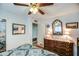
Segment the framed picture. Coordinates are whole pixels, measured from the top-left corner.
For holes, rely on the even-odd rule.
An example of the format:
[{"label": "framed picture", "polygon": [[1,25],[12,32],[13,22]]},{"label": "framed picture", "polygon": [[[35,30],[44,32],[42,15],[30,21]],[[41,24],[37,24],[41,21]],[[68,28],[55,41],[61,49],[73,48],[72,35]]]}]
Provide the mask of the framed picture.
[{"label": "framed picture", "polygon": [[13,35],[20,34],[24,34],[25,32],[25,25],[21,24],[17,24],[13,23],[12,26],[12,33]]},{"label": "framed picture", "polygon": [[66,28],[77,29],[78,27],[78,22],[71,22],[73,23],[68,23],[66,24]]}]

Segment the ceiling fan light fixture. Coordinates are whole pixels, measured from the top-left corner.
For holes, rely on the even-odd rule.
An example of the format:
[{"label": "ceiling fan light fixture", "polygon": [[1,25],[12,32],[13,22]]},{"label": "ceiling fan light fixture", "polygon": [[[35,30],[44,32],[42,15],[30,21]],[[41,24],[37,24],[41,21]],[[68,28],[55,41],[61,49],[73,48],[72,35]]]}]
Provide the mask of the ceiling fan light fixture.
[{"label": "ceiling fan light fixture", "polygon": [[18,3],[12,3],[15,5],[19,6],[23,6],[30,7],[30,12],[29,10],[28,15],[33,14],[31,13],[36,14],[38,12],[43,15],[46,14],[39,8],[41,7],[53,5],[53,3],[30,3],[27,5],[28,4]]},{"label": "ceiling fan light fixture", "polygon": [[30,11],[34,14],[36,14],[38,11],[39,7],[37,6],[31,6]]}]

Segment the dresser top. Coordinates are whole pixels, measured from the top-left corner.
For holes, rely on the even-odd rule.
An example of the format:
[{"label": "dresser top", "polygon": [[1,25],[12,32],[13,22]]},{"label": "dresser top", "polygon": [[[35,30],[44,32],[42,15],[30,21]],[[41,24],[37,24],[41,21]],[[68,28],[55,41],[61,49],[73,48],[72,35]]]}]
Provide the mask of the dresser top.
[{"label": "dresser top", "polygon": [[53,39],[47,38],[44,39],[49,40],[54,40],[66,42],[73,43],[75,42],[73,40],[65,39],[55,39],[51,38]]}]

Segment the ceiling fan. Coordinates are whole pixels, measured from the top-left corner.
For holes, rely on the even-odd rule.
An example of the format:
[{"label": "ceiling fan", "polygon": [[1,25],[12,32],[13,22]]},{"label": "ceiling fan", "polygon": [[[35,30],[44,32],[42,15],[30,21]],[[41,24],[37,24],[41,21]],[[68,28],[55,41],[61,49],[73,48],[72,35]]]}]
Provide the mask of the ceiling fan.
[{"label": "ceiling fan", "polygon": [[30,12],[29,10],[28,15],[32,14],[32,13],[36,14],[38,12],[43,15],[46,13],[40,9],[40,7],[49,6],[55,4],[53,3],[30,3],[27,5],[28,4],[18,3],[12,3],[15,5],[19,6],[23,6],[30,7]]}]

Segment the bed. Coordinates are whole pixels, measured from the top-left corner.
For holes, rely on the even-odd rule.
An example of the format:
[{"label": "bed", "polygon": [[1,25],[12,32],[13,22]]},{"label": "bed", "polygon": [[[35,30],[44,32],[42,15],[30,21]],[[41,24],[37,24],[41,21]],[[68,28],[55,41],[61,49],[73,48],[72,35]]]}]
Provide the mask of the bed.
[{"label": "bed", "polygon": [[0,56],[59,56],[55,53],[53,53],[43,49],[37,47],[33,47],[33,46],[29,44],[25,44],[23,45],[18,47],[14,49],[10,50],[0,53]]}]

